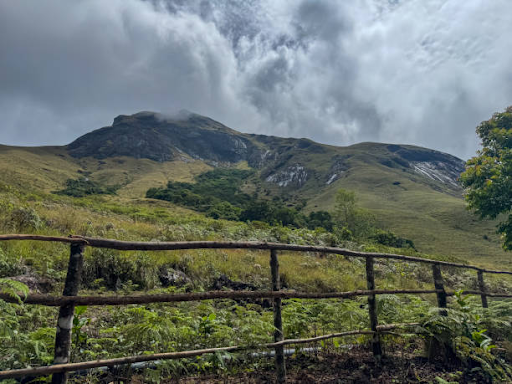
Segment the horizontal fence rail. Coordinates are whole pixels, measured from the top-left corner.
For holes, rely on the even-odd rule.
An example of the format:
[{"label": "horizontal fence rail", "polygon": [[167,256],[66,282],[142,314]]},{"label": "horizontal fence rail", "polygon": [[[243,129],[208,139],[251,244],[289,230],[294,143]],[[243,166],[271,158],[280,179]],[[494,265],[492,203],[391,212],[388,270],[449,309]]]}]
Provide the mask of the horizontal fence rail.
[{"label": "horizontal fence rail", "polygon": [[[98,296],[55,296],[40,294],[30,294],[23,298],[23,303],[26,304],[48,306],[60,306],[72,303],[76,305],[105,306],[114,306],[159,303],[201,301],[219,299],[233,299],[237,300],[250,299],[280,298],[285,299],[339,299],[350,298],[358,296],[364,296],[388,294],[431,294],[443,292],[439,290],[358,290],[354,291],[325,293],[290,292],[288,291],[213,291],[196,293],[170,294],[138,295],[122,295],[116,296],[112,295]],[[493,293],[478,291],[469,290],[461,292],[464,295],[484,295],[489,297],[506,298],[512,298],[512,294],[500,293]],[[0,299],[12,303],[19,303],[18,298],[5,294],[0,293]],[[446,291],[446,296],[453,296],[455,292]]]},{"label": "horizontal fence rail", "polygon": [[487,273],[512,275],[512,271],[507,271],[491,270],[471,265],[423,258],[417,257],[394,254],[370,252],[358,252],[342,248],[274,243],[264,242],[229,242],[207,241],[173,242],[135,242],[96,238],[81,236],[60,237],[36,235],[26,235],[11,234],[7,235],[0,235],[0,241],[17,240],[28,240],[71,243],[82,243],[88,246],[98,248],[106,248],[127,251],[162,251],[200,249],[240,249],[269,250],[324,253],[343,255],[344,256],[365,258],[370,257],[385,259],[390,259],[431,264],[438,264],[442,266],[448,266],[475,270]]},{"label": "horizontal fence rail", "polygon": [[[60,306],[69,304],[82,305],[102,306],[109,305],[123,305],[174,302],[202,301],[216,299],[262,299],[266,298],[297,299],[340,299],[353,297],[386,294],[429,294],[441,292],[437,290],[359,290],[355,291],[324,293],[291,292],[287,291],[214,291],[195,293],[184,293],[141,295],[99,296],[57,296],[34,294],[29,295],[22,301],[26,304],[32,304],[48,306]],[[13,297],[7,294],[0,294],[0,298],[8,302],[15,303],[19,302],[18,298]]]},{"label": "horizontal fence rail", "polygon": [[[468,269],[477,271],[478,291],[464,291],[463,294],[481,295],[482,307],[488,307],[488,297],[512,298],[512,294],[487,291],[484,280],[483,273],[512,275],[511,271],[490,270],[476,266],[395,254],[353,251],[341,248],[261,242],[228,242],[206,241],[178,242],[134,242],[78,236],[61,237],[24,234],[0,235],[0,241],[23,240],[68,243],[71,250],[63,296],[57,296],[38,294],[29,294],[22,300],[24,304],[29,304],[60,307],[57,325],[54,365],[42,367],[0,371],[0,378],[33,377],[53,374],[52,383],[66,383],[68,372],[87,369],[150,361],[184,358],[219,352],[233,352],[253,349],[274,348],[275,354],[277,383],[286,383],[286,370],[283,349],[284,345],[310,343],[333,338],[355,335],[369,335],[375,360],[380,361],[383,353],[380,334],[388,333],[397,328],[418,326],[419,323],[379,325],[376,308],[376,296],[387,294],[436,294],[440,315],[446,315],[447,297],[456,293],[445,290],[441,267],[452,267]],[[271,299],[273,304],[274,320],[274,342],[260,345],[242,346],[234,346],[126,357],[113,359],[70,363],[71,337],[75,306],[80,305],[100,306],[199,301],[214,299]],[[171,251],[193,249],[241,249],[270,251],[270,263],[272,279],[272,291],[220,291],[142,295],[78,296],[83,265],[83,255],[85,247],[109,248],[124,251]],[[365,258],[367,289],[343,292],[327,292],[319,293],[288,291],[281,291],[277,251],[302,252],[340,255],[350,257]],[[324,335],[306,339],[284,339],[281,306],[281,299],[348,299],[367,295],[370,324],[371,329],[349,331]],[[431,264],[435,289],[427,290],[381,290],[375,288],[374,273],[374,259],[380,259]],[[18,303],[20,299],[0,292],[0,299],[13,303]]]},{"label": "horizontal fence rail", "polygon": [[[50,366],[23,369],[8,371],[0,371],[0,379],[15,378],[29,376],[38,376],[103,367],[108,367],[143,362],[162,360],[168,360],[195,357],[210,353],[223,352],[234,352],[250,350],[266,349],[291,345],[307,344],[329,339],[360,335],[372,335],[376,332],[369,330],[353,330],[314,337],[302,339],[288,339],[277,342],[257,345],[241,346],[233,346],[178,352],[163,353],[133,356],[120,358],[89,361],[76,363],[62,364],[57,364]],[[419,326],[419,323],[405,323],[403,324],[394,324],[379,326],[378,331],[381,333],[388,333],[396,329]]]}]

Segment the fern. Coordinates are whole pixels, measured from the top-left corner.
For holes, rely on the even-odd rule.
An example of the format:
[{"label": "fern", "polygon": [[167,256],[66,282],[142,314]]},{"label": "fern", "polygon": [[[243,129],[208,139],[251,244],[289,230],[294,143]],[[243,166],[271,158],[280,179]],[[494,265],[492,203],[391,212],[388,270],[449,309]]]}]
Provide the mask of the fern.
[{"label": "fern", "polygon": [[22,301],[21,297],[22,295],[25,300],[29,292],[29,288],[26,284],[13,280],[6,278],[0,278],[0,293],[5,294],[17,300],[21,305]]},{"label": "fern", "polygon": [[[445,345],[449,346],[457,355],[460,360],[469,367],[474,367],[480,371],[482,375],[492,379],[512,381],[512,367],[491,352],[495,347],[492,339],[487,333],[487,325],[491,326],[510,324],[507,317],[503,318],[504,313],[508,315],[511,308],[510,303],[497,305],[495,310],[492,305],[488,310],[484,310],[479,307],[470,305],[471,298],[463,295],[463,291],[457,291],[455,295],[455,301],[458,307],[445,310],[448,316],[440,316],[438,308],[432,309],[422,325],[429,335]],[[500,320],[496,312],[502,315]]]}]

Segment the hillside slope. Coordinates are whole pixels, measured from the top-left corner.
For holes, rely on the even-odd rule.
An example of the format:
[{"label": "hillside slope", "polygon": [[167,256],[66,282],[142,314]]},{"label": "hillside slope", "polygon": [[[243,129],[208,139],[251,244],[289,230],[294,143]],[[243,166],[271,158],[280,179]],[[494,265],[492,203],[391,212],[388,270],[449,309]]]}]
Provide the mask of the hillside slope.
[{"label": "hillside slope", "polygon": [[257,172],[246,186],[247,190],[263,198],[282,197],[290,206],[306,200],[306,211],[332,208],[336,191],[340,188],[356,191],[361,205],[375,212],[382,226],[413,240],[421,251],[451,255],[485,264],[510,263],[509,259],[501,249],[492,223],[479,221],[466,210],[457,178],[463,168],[463,161],[453,156],[429,149],[406,145],[363,143],[347,147],[337,147],[316,143],[307,139],[284,138],[240,133],[206,117],[184,112],[177,119],[149,112],[142,112],[134,115],[117,117],[112,125],[88,133],[65,147],[49,147],[27,148],[0,146],[0,182],[21,188],[47,192],[60,189],[68,178],[87,177],[104,184],[120,185],[119,196],[126,201],[143,198],[148,188],[165,185],[167,181],[193,181],[194,176],[214,167],[254,168]]}]

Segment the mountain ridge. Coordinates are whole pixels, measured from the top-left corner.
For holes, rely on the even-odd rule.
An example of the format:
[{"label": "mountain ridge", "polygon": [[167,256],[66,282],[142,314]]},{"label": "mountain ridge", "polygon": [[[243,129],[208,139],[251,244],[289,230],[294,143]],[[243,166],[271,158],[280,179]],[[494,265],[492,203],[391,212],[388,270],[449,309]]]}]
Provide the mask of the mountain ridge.
[{"label": "mountain ridge", "polygon": [[149,159],[160,162],[193,159],[204,161],[214,166],[232,164],[246,161],[253,168],[262,169],[270,165],[278,168],[281,174],[272,174],[268,169],[265,173],[267,182],[276,182],[281,187],[295,184],[300,187],[308,177],[307,164],[293,163],[292,151],[302,151],[320,155],[331,154],[331,173],[325,179],[329,185],[338,177],[345,167],[337,153],[342,149],[358,149],[362,147],[386,147],[389,153],[378,161],[384,166],[408,168],[431,179],[457,186],[456,177],[463,169],[464,162],[454,156],[430,149],[415,146],[379,143],[361,143],[346,147],[339,147],[319,143],[303,138],[289,138],[252,134],[245,134],[232,129],[210,118],[184,111],[177,117],[168,117],[152,112],[142,112],[132,115],[121,115],[115,118],[112,125],[95,130],[80,137],[67,146],[70,155],[77,158],[90,157],[104,159],[109,157],[124,156]]}]

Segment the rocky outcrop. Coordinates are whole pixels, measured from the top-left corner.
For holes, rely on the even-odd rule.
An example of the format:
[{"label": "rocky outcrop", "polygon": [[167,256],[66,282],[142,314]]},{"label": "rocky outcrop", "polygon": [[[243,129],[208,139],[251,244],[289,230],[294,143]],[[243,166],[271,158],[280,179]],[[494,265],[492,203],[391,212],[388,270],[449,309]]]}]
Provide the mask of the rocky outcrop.
[{"label": "rocky outcrop", "polygon": [[79,138],[67,146],[68,151],[74,158],[93,157],[100,159],[111,157],[124,156],[148,159],[161,162],[172,160],[186,155],[191,158],[213,163],[235,163],[245,160],[257,166],[262,156],[262,151],[243,135],[209,118],[189,113],[182,113],[178,116],[170,117],[151,112],[143,112],[128,116],[122,115],[115,118],[112,126],[102,128],[91,132]]},{"label": "rocky outcrop", "polygon": [[268,175],[265,180],[270,183],[274,183],[281,187],[286,187],[290,186],[301,187],[307,182],[308,178],[308,171],[303,165],[299,164],[294,164],[282,170],[272,174]]},{"label": "rocky outcrop", "polygon": [[414,172],[434,181],[440,182],[455,187],[459,187],[458,179],[460,175],[464,170],[464,161],[448,154],[424,148],[410,148],[398,145],[388,145],[387,149],[402,160],[397,162],[403,166],[405,162]]}]

